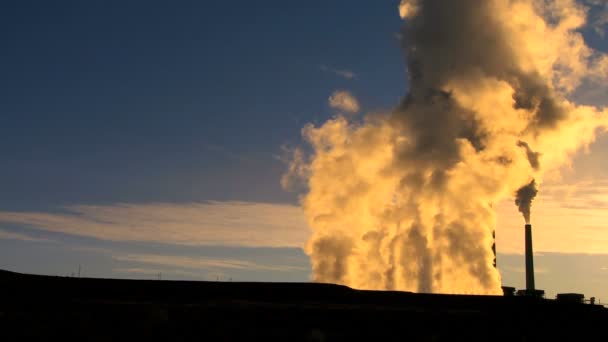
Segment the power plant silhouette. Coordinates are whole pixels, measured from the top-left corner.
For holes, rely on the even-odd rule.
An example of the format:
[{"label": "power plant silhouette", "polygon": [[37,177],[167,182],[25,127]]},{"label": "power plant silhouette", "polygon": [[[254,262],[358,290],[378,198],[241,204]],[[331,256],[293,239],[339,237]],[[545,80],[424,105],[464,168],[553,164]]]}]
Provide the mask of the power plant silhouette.
[{"label": "power plant silhouette", "polygon": [[[509,297],[514,295],[540,298],[544,298],[545,294],[545,291],[541,289],[537,289],[535,284],[534,263],[534,256],[532,232],[532,226],[530,223],[526,223],[524,227],[525,253],[524,257],[525,267],[525,289],[520,289],[516,291],[516,287],[502,286],[503,294]],[[577,303],[581,304],[585,303],[585,295],[578,293],[557,293],[555,300],[561,302]],[[595,297],[590,297],[588,301],[591,304],[595,304]],[[495,242],[492,247],[495,257],[496,255]],[[496,267],[496,260],[494,264]]]},{"label": "power plant silhouette", "polygon": [[30,275],[0,271],[0,303],[0,325],[7,340],[51,339],[72,340],[156,340],[189,341],[205,339],[214,340],[248,341],[255,340],[327,341],[378,340],[450,341],[455,340],[486,341],[490,335],[496,341],[606,339],[606,332],[596,329],[582,329],[582,327],[602,327],[608,320],[608,309],[591,301],[584,305],[584,295],[573,293],[558,294],[555,300],[544,298],[544,291],[535,289],[532,238],[532,225],[525,224],[525,241],[526,288],[518,291],[511,287],[503,287],[504,296],[441,295],[391,291],[373,291],[355,290],[345,286],[319,283],[261,283],[100,279]]},{"label": "power plant silhouette", "polygon": [[503,286],[504,296],[420,294],[407,292],[357,290],[341,285],[314,283],[261,283],[145,280],[127,280],[42,276],[0,271],[0,303],[0,327],[7,340],[38,340],[42,339],[81,340],[156,340],[191,341],[203,339],[241,341],[259,340],[320,341],[382,340],[447,341],[457,340],[486,341],[490,335],[496,341],[606,339],[606,333],[597,329],[580,329],[584,327],[603,326],[608,320],[608,309],[591,301],[585,305],[584,295],[573,293],[558,294],[555,300],[544,298],[544,291],[535,288],[532,236],[532,225],[525,224],[525,246],[526,288],[515,292],[515,288]]}]

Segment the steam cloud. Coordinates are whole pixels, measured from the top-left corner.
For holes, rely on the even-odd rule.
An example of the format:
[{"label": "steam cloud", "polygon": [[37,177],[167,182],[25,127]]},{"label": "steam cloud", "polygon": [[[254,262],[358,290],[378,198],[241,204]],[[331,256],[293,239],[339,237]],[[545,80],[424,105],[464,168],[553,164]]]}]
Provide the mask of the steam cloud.
[{"label": "steam cloud", "polygon": [[339,115],[319,126],[305,125],[302,135],[313,149],[304,157],[300,149],[290,170],[305,176],[306,191],[300,200],[313,233],[305,248],[312,260],[314,280],[368,289],[395,289],[422,292],[500,294],[500,275],[493,265],[492,245],[496,219],[492,204],[512,196],[519,188],[530,200],[520,202],[529,209],[533,192],[526,188],[542,182],[543,174],[556,170],[581,148],[593,143],[597,129],[606,129],[608,112],[604,109],[579,105],[568,100],[568,96],[584,81],[597,78],[598,70],[607,70],[608,58],[588,48],[577,30],[586,24],[586,9],[573,0],[458,0],[402,0],[399,10],[405,21],[401,36],[407,60],[410,91],[391,113],[367,115],[362,120]]},{"label": "steam cloud", "polygon": [[336,90],[328,99],[328,103],[330,107],[339,110],[343,111],[347,113],[357,113],[360,109],[359,103],[355,96],[349,92],[344,90]]},{"label": "steam cloud", "polygon": [[522,187],[516,192],[516,196],[515,203],[518,207],[519,211],[523,214],[525,221],[528,225],[530,223],[531,209],[531,205],[533,200],[538,192],[535,180],[532,180],[530,183]]}]

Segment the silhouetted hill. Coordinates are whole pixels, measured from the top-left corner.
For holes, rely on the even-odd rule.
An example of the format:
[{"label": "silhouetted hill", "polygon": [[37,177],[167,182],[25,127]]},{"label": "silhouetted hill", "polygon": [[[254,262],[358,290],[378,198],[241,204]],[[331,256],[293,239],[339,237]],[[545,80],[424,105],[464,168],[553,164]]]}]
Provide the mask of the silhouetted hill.
[{"label": "silhouetted hill", "polygon": [[6,341],[29,339],[38,340],[72,339],[98,341],[131,340],[164,340],[168,341],[221,340],[339,341],[354,340],[407,341],[443,341],[462,340],[469,341],[578,340],[591,338],[606,339],[605,327],[608,322],[608,310],[601,306],[560,303],[550,300],[521,297],[432,295],[402,292],[362,291],[338,285],[307,283],[259,283],[225,282],[123,280],[39,276],[0,271],[1,298],[0,325]]}]

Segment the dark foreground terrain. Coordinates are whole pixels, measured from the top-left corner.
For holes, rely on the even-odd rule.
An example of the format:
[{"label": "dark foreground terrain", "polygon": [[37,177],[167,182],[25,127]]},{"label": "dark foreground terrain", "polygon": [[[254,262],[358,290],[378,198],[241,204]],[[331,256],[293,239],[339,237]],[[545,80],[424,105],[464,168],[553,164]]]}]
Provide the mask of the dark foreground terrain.
[{"label": "dark foreground terrain", "polygon": [[306,283],[256,283],[118,280],[39,276],[0,271],[0,341],[43,340],[47,341],[64,340],[101,341],[129,340],[138,341],[160,340],[169,341],[233,341],[237,340],[258,341],[350,341],[354,340],[387,341],[561,341],[608,340],[608,310],[597,305],[559,303],[555,301],[523,297],[426,295],[398,292],[357,291],[344,286]]}]

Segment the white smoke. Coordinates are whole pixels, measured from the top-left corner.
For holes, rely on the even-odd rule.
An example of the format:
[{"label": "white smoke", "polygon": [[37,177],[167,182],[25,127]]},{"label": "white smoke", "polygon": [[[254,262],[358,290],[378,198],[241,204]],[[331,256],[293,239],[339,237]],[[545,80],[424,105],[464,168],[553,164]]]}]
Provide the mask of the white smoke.
[{"label": "white smoke", "polygon": [[394,289],[423,292],[500,294],[500,277],[493,265],[492,243],[496,220],[492,204],[512,196],[533,179],[540,184],[545,172],[557,170],[578,150],[594,141],[597,129],[606,129],[608,112],[604,109],[578,105],[566,99],[584,80],[596,77],[598,70],[605,70],[607,58],[587,47],[577,30],[586,24],[586,8],[572,0],[419,0],[403,0],[398,8],[405,21],[401,36],[408,64],[410,91],[391,113],[368,115],[361,123],[339,115],[317,127],[307,124],[302,134],[314,151],[308,156],[296,155],[297,171],[306,170],[307,191],[301,201],[313,234],[305,249],[312,259],[314,280],[370,289]]}]

